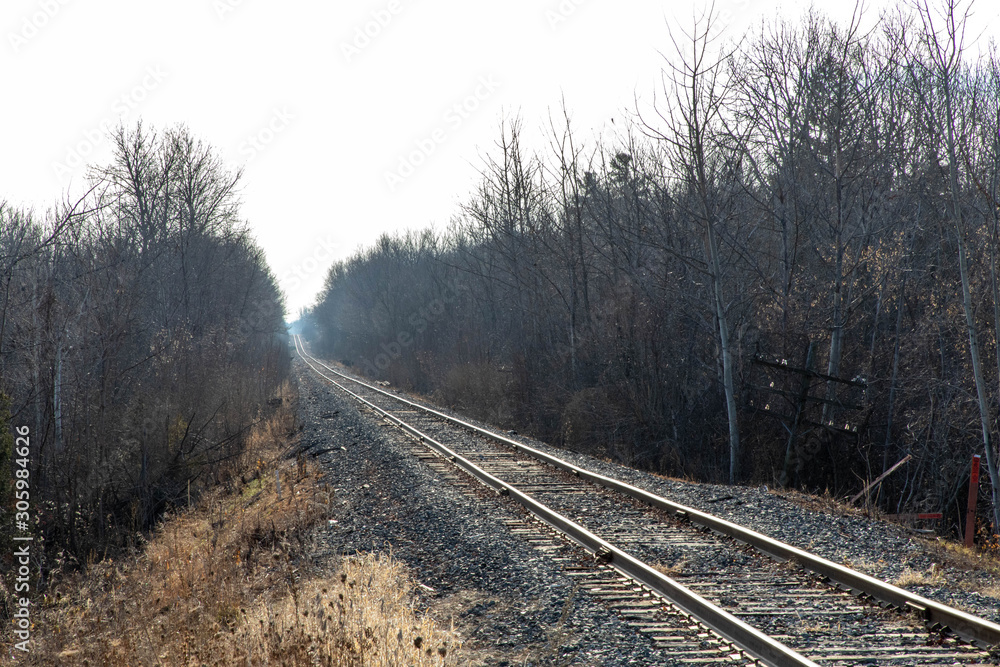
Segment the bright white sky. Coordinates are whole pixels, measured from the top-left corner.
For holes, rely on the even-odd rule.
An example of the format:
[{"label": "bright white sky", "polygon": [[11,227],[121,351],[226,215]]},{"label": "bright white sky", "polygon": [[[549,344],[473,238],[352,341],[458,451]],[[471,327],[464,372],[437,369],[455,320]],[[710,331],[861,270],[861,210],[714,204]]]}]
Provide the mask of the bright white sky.
[{"label": "bright white sky", "polygon": [[[609,129],[609,118],[624,118],[637,96],[648,101],[656,87],[663,53],[668,53],[667,22],[692,23],[692,4],[671,0],[507,0],[498,3],[463,0],[364,0],[331,3],[263,0],[4,0],[0,13],[0,81],[3,99],[0,129],[0,200],[44,212],[55,200],[84,192],[84,163],[106,163],[111,156],[101,126],[139,120],[157,130],[181,123],[217,149],[232,166],[246,165],[242,209],[286,293],[290,319],[313,302],[329,266],[386,231],[432,225],[443,229],[476,182],[483,155],[492,151],[502,118],[521,113],[530,148],[541,146],[547,120],[564,95],[579,139],[590,140]],[[801,16],[803,5],[765,0],[716,0],[716,9],[734,39],[764,18]],[[998,35],[1000,4],[978,0],[974,22],[985,38]],[[836,18],[847,19],[853,5],[850,0],[818,5]],[[386,181],[411,156],[420,163],[396,183]],[[884,1],[872,0],[867,15],[873,21]]]}]

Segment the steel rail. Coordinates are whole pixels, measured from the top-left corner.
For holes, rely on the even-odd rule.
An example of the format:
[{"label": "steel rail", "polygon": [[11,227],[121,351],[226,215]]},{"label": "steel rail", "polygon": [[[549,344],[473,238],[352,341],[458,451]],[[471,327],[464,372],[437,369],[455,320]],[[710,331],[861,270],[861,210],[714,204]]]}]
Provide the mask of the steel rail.
[{"label": "steel rail", "polygon": [[774,558],[784,561],[795,561],[803,567],[858,594],[864,594],[903,610],[915,611],[931,624],[936,624],[949,629],[961,638],[987,648],[1000,644],[1000,625],[916,594],[713,515],[685,506],[621,481],[592,472],[497,433],[419,404],[340,372],[312,356],[308,356],[325,368],[339,376],[444,420],[471,430],[581,478],[619,492],[719,533],[745,543]]},{"label": "steel rail", "polygon": [[773,667],[820,667],[812,661],[756,629],[675,581],[591,532],[584,527],[543,504],[504,481],[492,475],[438,441],[349,389],[324,373],[308,360],[311,359],[334,373],[351,380],[305,352],[296,336],[296,349],[306,363],[319,375],[438,453],[486,485],[518,502],[534,515],[592,553],[598,554],[620,573],[664,597],[677,607],[698,620],[753,658]]}]

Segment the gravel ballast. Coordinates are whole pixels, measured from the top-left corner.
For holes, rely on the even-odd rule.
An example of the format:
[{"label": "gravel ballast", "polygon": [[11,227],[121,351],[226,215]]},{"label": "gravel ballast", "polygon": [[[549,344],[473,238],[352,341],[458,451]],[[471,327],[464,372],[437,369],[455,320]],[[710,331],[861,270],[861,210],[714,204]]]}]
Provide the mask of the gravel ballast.
[{"label": "gravel ballast", "polygon": [[[779,493],[764,487],[729,486],[693,483],[661,477],[588,456],[553,447],[527,438],[521,438],[529,444],[594,472],[618,479],[673,501],[714,515],[885,581],[899,585],[918,594],[1000,624],[1000,583],[986,567],[968,569],[949,556],[943,544],[933,544],[933,538],[919,537],[901,526],[843,510],[833,513],[808,508],[811,498],[794,493]],[[929,582],[922,584],[906,584],[907,574],[918,575]]]},{"label": "gravel ballast", "polygon": [[[570,664],[645,665],[676,664],[612,611],[583,592],[570,595],[574,584],[558,565],[511,533],[501,517],[519,512],[497,498],[486,501],[459,490],[413,456],[403,435],[357,405],[296,360],[301,396],[302,446],[326,452],[319,456],[338,491],[333,523],[321,542],[329,555],[388,549],[410,566],[425,589],[425,600],[433,615],[452,614],[481,664]],[[708,512],[958,608],[1000,622],[998,583],[982,568],[964,569],[941,547],[911,534],[905,528],[847,511],[818,511],[802,505],[822,505],[807,497],[774,492],[763,487],[740,487],[700,484],[664,478],[518,436],[520,440],[592,471],[617,478],[677,502]]]},{"label": "gravel ballast", "polygon": [[681,663],[664,656],[650,641],[600,601],[575,588],[575,583],[557,564],[513,534],[502,520],[524,514],[510,502],[484,494],[478,499],[460,491],[412,455],[403,435],[369,413],[360,413],[356,402],[321,380],[296,359],[295,370],[299,380],[301,433],[300,447],[326,451],[317,457],[335,490],[331,518],[325,531],[315,539],[314,565],[332,567],[339,556],[372,551],[389,552],[409,566],[422,588],[422,601],[439,622],[447,624],[452,617],[477,665],[673,665]]}]

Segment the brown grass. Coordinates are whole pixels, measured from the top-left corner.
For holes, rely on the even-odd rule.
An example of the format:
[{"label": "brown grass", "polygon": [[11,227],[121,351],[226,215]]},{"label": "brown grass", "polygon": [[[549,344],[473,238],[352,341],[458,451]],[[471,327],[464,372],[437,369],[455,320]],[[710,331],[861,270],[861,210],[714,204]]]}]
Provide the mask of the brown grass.
[{"label": "brown grass", "polygon": [[673,564],[668,564],[658,563],[653,565],[653,569],[669,577],[679,576],[687,573],[690,568],[690,562],[686,559],[682,559]]},{"label": "brown grass", "polygon": [[[916,535],[911,538],[923,545],[930,554],[944,566],[968,571],[1000,576],[1000,535],[993,535],[981,525],[977,531],[976,546],[972,549],[966,548],[961,542],[942,537],[927,537]],[[794,490],[772,489],[772,493],[809,510],[836,516],[862,517],[879,520],[895,526],[900,524],[884,519],[878,509],[870,506],[866,508],[856,507],[834,497],[827,492],[821,496],[805,494]],[[911,578],[923,576],[920,572],[905,576]],[[1000,592],[1000,586],[993,589]]]},{"label": "brown grass", "polygon": [[895,578],[894,584],[901,587],[924,585],[941,586],[946,583],[943,575],[942,568],[934,562],[927,571],[919,571],[906,567],[901,574]]},{"label": "brown grass", "polygon": [[833,496],[827,488],[822,495],[804,493],[794,489],[784,489],[779,486],[770,489],[769,493],[780,497],[805,509],[825,514],[836,516],[873,518],[880,515],[875,507],[858,507],[850,504],[844,500]]},{"label": "brown grass", "polygon": [[[342,560],[336,573],[315,571],[298,557],[306,551],[312,529],[325,520],[332,495],[315,466],[305,460],[289,461],[282,456],[294,431],[291,388],[282,389],[283,404],[276,414],[252,434],[247,451],[231,471],[230,482],[205,493],[195,506],[166,517],[140,553],[122,562],[107,561],[93,564],[86,573],[55,574],[36,617],[32,650],[20,663],[27,665],[451,665],[460,659],[460,642],[453,630],[440,628],[432,619],[415,613],[412,592],[415,585],[403,566],[390,555],[360,555]],[[281,475],[281,498],[277,496],[276,472]]]}]

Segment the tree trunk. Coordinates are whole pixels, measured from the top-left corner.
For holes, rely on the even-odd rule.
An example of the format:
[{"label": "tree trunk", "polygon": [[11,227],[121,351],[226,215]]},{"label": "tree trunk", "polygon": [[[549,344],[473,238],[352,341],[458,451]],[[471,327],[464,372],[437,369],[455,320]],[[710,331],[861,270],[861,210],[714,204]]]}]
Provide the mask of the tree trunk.
[{"label": "tree trunk", "polygon": [[966,251],[961,229],[958,229],[959,261],[966,325],[969,337],[970,357],[977,392],[983,441],[989,475],[991,479],[994,529],[1000,528],[1000,475],[998,471],[995,453],[993,449],[990,425],[990,411],[980,355],[969,282]]},{"label": "tree trunk", "polygon": [[[969,338],[970,360],[976,388],[984,449],[991,481],[994,528],[1000,528],[1000,478],[992,442],[990,404],[983,372],[971,293],[962,202],[960,193],[957,154],[955,91],[952,84],[956,82],[962,67],[963,41],[968,9],[963,17],[958,14],[958,0],[948,0],[945,4],[944,43],[927,4],[917,6],[924,29],[923,40],[928,49],[931,60],[930,73],[939,80],[943,94],[944,128],[943,134],[948,160],[948,174],[953,221],[958,243],[958,258],[966,329]],[[975,106],[975,98],[962,100],[969,108]],[[933,114],[938,111],[930,106],[929,111]]]},{"label": "tree trunk", "polygon": [[969,338],[970,359],[977,392],[983,441],[988,470],[991,480],[994,529],[1000,528],[1000,476],[993,447],[990,423],[990,408],[985,379],[983,373],[971,293],[966,245],[964,235],[964,223],[959,192],[956,144],[950,82],[945,83],[946,139],[949,164],[950,187],[958,246],[958,256],[966,327]]},{"label": "tree trunk", "polygon": [[719,339],[722,356],[724,389],[726,402],[729,431],[729,449],[730,453],[729,472],[729,483],[734,484],[737,478],[740,448],[740,440],[733,374],[733,357],[729,337],[729,328],[721,284],[721,266],[713,221],[709,219],[706,224],[708,252],[711,268],[715,308],[719,331]]}]

